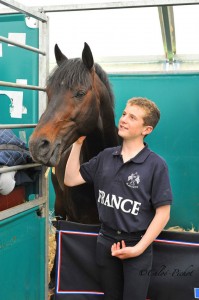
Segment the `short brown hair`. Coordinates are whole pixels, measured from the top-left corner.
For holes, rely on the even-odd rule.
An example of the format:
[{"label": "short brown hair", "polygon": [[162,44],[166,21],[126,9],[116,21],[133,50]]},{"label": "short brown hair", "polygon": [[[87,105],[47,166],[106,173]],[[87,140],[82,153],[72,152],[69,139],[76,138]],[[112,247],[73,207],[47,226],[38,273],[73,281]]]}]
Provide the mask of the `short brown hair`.
[{"label": "short brown hair", "polygon": [[146,114],[143,119],[144,121],[144,125],[147,126],[152,126],[154,129],[157,124],[160,118],[160,112],[158,108],[154,102],[146,98],[139,97],[135,97],[130,99],[127,101],[127,104],[134,105],[136,105],[144,109],[146,113]]}]

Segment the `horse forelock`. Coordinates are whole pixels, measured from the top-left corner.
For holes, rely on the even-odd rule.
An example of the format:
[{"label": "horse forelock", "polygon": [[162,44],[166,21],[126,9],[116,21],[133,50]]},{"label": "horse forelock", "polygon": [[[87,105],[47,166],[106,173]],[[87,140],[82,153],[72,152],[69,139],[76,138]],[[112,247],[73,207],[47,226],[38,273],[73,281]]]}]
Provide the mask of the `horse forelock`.
[{"label": "horse forelock", "polygon": [[87,89],[91,88],[92,83],[92,79],[90,75],[90,72],[86,67],[83,62],[80,58],[76,58],[74,59],[69,59],[64,61],[61,65],[56,67],[52,72],[49,77],[47,81],[47,86],[52,88],[54,89],[58,89],[62,86],[66,89],[72,89],[76,87],[77,86],[82,86]]}]

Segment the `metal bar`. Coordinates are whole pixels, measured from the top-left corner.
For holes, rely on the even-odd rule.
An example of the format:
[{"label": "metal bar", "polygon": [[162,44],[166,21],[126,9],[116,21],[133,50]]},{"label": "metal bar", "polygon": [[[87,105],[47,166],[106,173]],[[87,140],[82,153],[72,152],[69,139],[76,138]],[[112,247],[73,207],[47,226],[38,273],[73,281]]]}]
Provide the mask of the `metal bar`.
[{"label": "metal bar", "polygon": [[[49,182],[47,177],[44,173],[45,166],[42,169],[43,172],[42,173],[40,184],[41,182],[41,191],[43,196],[46,200],[44,205],[43,207],[44,213],[45,218],[46,216],[45,223],[45,257],[47,258],[49,254],[49,200],[48,202],[49,196]],[[46,300],[49,299],[48,296],[48,278],[49,280],[48,273],[48,261],[46,258],[45,263],[45,298]]]},{"label": "metal bar", "polygon": [[[72,11],[81,11],[92,10],[113,9],[133,8],[142,7],[153,7],[164,6],[185,5],[192,5],[199,4],[198,0],[192,1],[194,0],[135,0],[133,1],[124,1],[112,2],[106,3],[108,2],[100,3],[102,2],[96,3],[72,4],[66,5],[60,5],[42,6],[42,10],[45,12],[53,12]],[[34,8],[36,7],[31,7]]]},{"label": "metal bar", "polygon": [[8,166],[0,167],[0,175],[1,173],[5,173],[7,172],[21,170],[31,168],[37,167],[42,165],[38,163],[33,163],[31,164],[27,164],[14,166],[6,167]]},{"label": "metal bar", "polygon": [[174,56],[176,53],[176,43],[175,28],[174,16],[173,7],[171,6],[169,6],[168,9],[169,16],[170,26],[171,41],[172,45],[172,49]]},{"label": "metal bar", "polygon": [[[190,5],[195,5],[199,4],[199,0],[144,0],[135,0],[133,1],[121,1],[97,3],[74,4],[64,5],[53,5],[47,6],[49,5],[37,6],[30,6],[29,9],[33,10],[37,10],[41,12],[56,12],[69,11],[90,10],[111,9],[115,9],[143,7],[155,7],[162,6],[167,5],[165,6]],[[13,13],[18,13],[18,12],[11,10],[7,9],[9,10],[0,10],[0,13],[4,14]],[[6,2],[1,0],[0,0],[0,3]]]},{"label": "metal bar", "polygon": [[163,6],[158,8],[160,21],[162,36],[165,53],[167,60],[168,58],[169,63],[172,63],[174,59],[174,56],[176,52],[175,31],[174,19],[173,14],[173,8],[171,5],[170,7],[166,6]]},{"label": "metal bar", "polygon": [[[46,86],[46,81],[49,74],[49,26],[48,22],[46,23],[41,23],[40,21],[39,26],[39,32],[43,33],[39,35],[39,48],[44,49],[45,49],[46,55],[47,56],[39,56],[39,75],[38,73],[39,79],[39,86]],[[47,104],[47,94],[39,91],[38,115],[39,119],[41,115],[42,115],[46,108]]]},{"label": "metal bar", "polygon": [[0,36],[0,41],[10,44],[26,49],[40,54],[45,55],[46,55],[46,52],[43,51],[37,48],[30,46],[19,43],[13,40],[11,40],[2,36]]},{"label": "metal bar", "polygon": [[5,86],[17,88],[27,89],[34,90],[44,91],[45,92],[46,90],[47,89],[42,87],[30,85],[17,84],[12,82],[0,81],[0,86]]},{"label": "metal bar", "polygon": [[[38,206],[44,205],[46,201],[46,199],[45,197],[41,197],[38,199],[32,200],[16,206],[12,208],[5,210],[1,212],[0,213],[0,219],[1,221],[6,219],[10,217],[18,214],[31,209]],[[1,224],[2,226],[2,221]]]},{"label": "metal bar", "polygon": [[167,44],[165,32],[164,22],[162,10],[162,7],[158,7],[158,11],[160,24],[161,31],[163,44],[164,49],[165,57],[167,57]]},{"label": "metal bar", "polygon": [[20,3],[13,0],[9,0],[9,4],[7,0],[0,0],[0,3],[4,5],[21,13],[25,13],[25,14],[34,18],[38,20],[43,22],[47,22],[48,18],[43,12],[34,11],[32,8],[29,8],[25,6]]},{"label": "metal bar", "polygon": [[[46,53],[46,56],[39,56],[39,85],[41,86],[45,86],[46,84],[46,80],[49,74],[49,26],[48,22],[44,23],[40,22],[39,25],[39,32],[42,34],[39,34],[39,48],[44,49],[45,49]],[[45,217],[46,215],[45,222],[45,257],[48,258],[49,241],[48,236],[49,238],[49,200],[48,202],[49,196],[49,189],[48,185],[49,183],[45,175],[44,176],[44,171],[45,167],[42,167],[42,175],[40,175],[40,181],[39,179],[41,195],[42,194],[44,198],[45,196],[46,201],[43,207],[43,213]],[[39,92],[38,115],[39,119],[41,115],[45,111],[47,104],[47,94],[42,92]],[[45,299],[47,300],[48,298],[48,261],[46,258],[45,263]]]},{"label": "metal bar", "polygon": [[36,123],[34,124],[0,124],[0,129],[6,129],[21,128],[32,128],[36,127],[37,124]]}]

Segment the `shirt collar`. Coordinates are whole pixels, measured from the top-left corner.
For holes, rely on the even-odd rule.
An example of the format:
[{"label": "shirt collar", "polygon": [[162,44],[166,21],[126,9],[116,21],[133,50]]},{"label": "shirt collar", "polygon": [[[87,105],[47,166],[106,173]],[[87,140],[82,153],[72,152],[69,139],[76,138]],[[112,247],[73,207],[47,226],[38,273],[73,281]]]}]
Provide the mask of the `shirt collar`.
[{"label": "shirt collar", "polygon": [[[135,163],[143,163],[149,155],[151,152],[152,151],[148,148],[148,144],[146,143],[144,143],[145,147],[134,157],[131,159],[129,160]],[[121,156],[121,154],[122,146],[117,146],[113,152],[113,156]]]}]

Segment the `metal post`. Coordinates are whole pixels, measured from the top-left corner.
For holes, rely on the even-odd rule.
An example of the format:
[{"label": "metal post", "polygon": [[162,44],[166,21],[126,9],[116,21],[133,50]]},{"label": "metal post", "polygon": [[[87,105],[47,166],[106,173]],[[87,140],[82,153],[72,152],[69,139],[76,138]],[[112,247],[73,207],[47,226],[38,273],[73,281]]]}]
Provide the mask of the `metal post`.
[{"label": "metal post", "polygon": [[171,6],[164,6],[158,8],[160,21],[162,36],[165,53],[166,58],[168,59],[169,63],[172,63],[174,60],[174,56],[176,53],[176,49],[175,30],[174,20],[173,11],[173,7]]}]

